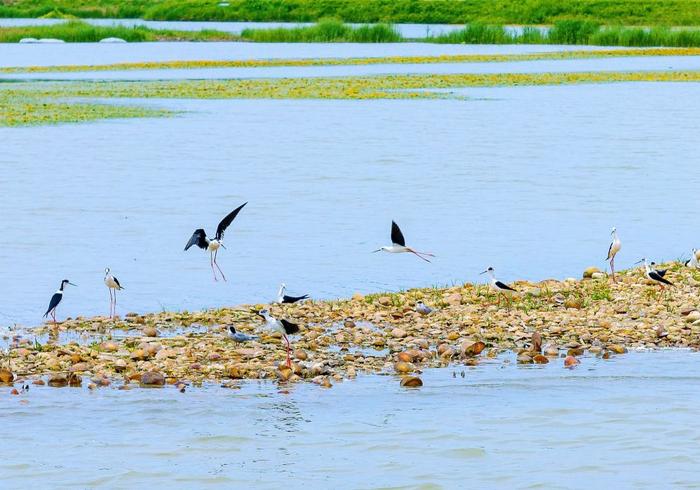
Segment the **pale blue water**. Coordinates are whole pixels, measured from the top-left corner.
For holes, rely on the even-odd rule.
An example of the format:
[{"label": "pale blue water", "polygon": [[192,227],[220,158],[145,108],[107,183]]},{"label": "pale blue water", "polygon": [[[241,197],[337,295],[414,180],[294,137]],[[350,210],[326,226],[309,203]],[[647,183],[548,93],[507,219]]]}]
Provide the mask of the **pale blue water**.
[{"label": "pale blue water", "polygon": [[134,390],[32,387],[27,395],[9,396],[9,388],[0,388],[0,432],[5,450],[0,461],[0,487],[25,489],[29,481],[37,488],[128,488],[167,484],[169,488],[368,488],[620,488],[699,487],[700,433],[697,428],[700,370],[697,353],[668,351],[655,353],[633,353],[607,361],[585,358],[577,369],[565,370],[561,358],[545,366],[520,367],[498,360],[473,368],[429,370],[422,375],[425,385],[417,390],[400,389],[398,379],[388,376],[363,377],[324,389],[308,383],[283,388],[269,382],[242,383],[238,391],[215,387],[190,388],[183,395],[174,388]]}]

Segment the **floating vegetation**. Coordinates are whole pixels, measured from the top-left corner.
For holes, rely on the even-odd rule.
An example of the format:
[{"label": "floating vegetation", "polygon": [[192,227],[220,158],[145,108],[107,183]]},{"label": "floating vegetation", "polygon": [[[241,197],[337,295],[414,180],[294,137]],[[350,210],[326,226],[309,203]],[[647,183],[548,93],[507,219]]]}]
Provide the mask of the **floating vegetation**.
[{"label": "floating vegetation", "polygon": [[68,42],[97,42],[106,38],[117,38],[129,42],[164,41],[222,41],[239,40],[239,37],[231,34],[212,30],[190,31],[182,31],[158,29],[153,29],[143,26],[130,27],[117,25],[111,26],[97,26],[78,21],[69,22],[52,25],[8,27],[0,27],[0,42],[7,43],[15,43],[24,38],[33,38],[37,39],[46,38],[57,39]]},{"label": "floating vegetation", "polygon": [[0,86],[0,125],[6,126],[13,125],[70,122],[118,117],[144,117],[167,115],[167,111],[157,111],[130,106],[57,102],[61,98],[151,98],[170,99],[177,98],[210,99],[414,99],[463,98],[449,90],[476,87],[552,85],[587,83],[646,82],[700,82],[700,71],[658,72],[594,72],[548,73],[391,75],[356,77],[208,80],[163,81],[65,82],[33,82],[5,83]]},{"label": "floating vegetation", "polygon": [[34,73],[57,72],[110,71],[166,69],[244,68],[286,67],[372,65],[381,64],[423,64],[456,63],[511,62],[547,60],[584,59],[653,56],[700,56],[700,48],[642,48],[638,49],[618,49],[563,51],[520,54],[482,54],[423,56],[403,56],[356,58],[315,58],[281,59],[221,60],[175,61],[122,63],[99,65],[67,65],[12,67],[0,67],[0,73]]}]

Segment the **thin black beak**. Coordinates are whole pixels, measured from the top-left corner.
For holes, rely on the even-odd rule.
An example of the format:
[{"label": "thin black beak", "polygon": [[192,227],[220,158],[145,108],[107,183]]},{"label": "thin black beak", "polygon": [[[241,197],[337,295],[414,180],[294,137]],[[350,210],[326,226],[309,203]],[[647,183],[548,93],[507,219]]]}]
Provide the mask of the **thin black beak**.
[{"label": "thin black beak", "polygon": [[636,262],[634,263],[637,264],[642,263],[644,260],[645,259],[642,259]]},{"label": "thin black beak", "polygon": [[70,282],[66,283],[75,287],[77,287],[77,285],[73,283]]},{"label": "thin black beak", "polygon": [[480,275],[484,274],[488,272],[488,270],[486,270],[482,272],[478,275]]},{"label": "thin black beak", "polygon": [[370,253],[375,253],[381,251],[381,249],[378,249],[373,251]]}]

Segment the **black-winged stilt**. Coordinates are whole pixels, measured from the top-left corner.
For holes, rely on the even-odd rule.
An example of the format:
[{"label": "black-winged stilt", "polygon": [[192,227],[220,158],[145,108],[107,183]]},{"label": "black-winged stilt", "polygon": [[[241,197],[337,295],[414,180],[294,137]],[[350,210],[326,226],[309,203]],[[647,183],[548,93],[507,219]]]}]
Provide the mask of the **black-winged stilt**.
[{"label": "black-winged stilt", "polygon": [[286,284],[282,283],[280,287],[278,292],[277,303],[282,304],[288,304],[295,303],[302,300],[306,299],[310,296],[307,294],[300,296],[291,296],[284,294],[286,289]]},{"label": "black-winged stilt", "polygon": [[406,246],[404,237],[398,225],[392,220],[391,238],[392,242],[392,246],[384,246],[372,252],[374,253],[382,251],[392,253],[412,253],[425,261],[429,262],[431,261],[423,256],[427,256],[434,257],[434,254],[425,252],[419,252],[411,248]]},{"label": "black-winged stilt", "polygon": [[258,314],[265,319],[267,328],[277,331],[281,333],[286,344],[287,358],[287,367],[291,367],[290,348],[290,342],[287,336],[299,332],[299,326],[284,319],[277,319],[271,316],[268,310],[264,309],[258,312]]},{"label": "black-winged stilt", "polygon": [[427,315],[433,312],[433,309],[426,305],[421,301],[417,301],[415,307],[416,312],[417,312],[422,315]]},{"label": "black-winged stilt", "polygon": [[232,325],[228,327],[229,336],[233,341],[243,343],[241,342],[245,342],[252,341],[258,339],[258,336],[253,335],[249,335],[241,332],[237,332],[234,326]]},{"label": "black-winged stilt", "polygon": [[489,267],[489,268],[479,274],[488,274],[490,278],[490,286],[493,290],[497,292],[498,304],[500,304],[500,296],[503,295],[510,302],[512,294],[517,291],[508,285],[496,279],[495,272],[493,267]]},{"label": "black-winged stilt", "polygon": [[669,269],[657,269],[656,266],[657,264],[653,261],[651,262],[650,263],[651,269],[662,277],[664,277],[666,274],[668,270]]},{"label": "black-winged stilt", "polygon": [[217,227],[215,238],[210,240],[207,236],[204,229],[196,229],[185,247],[185,252],[195,244],[201,249],[210,251],[210,263],[214,276],[214,280],[217,281],[215,266],[221,274],[224,281],[227,281],[216,260],[219,247],[223,246],[222,242],[225,231],[235,218],[240,211],[247,203],[246,202],[234,210],[221,220]]},{"label": "black-winged stilt", "polygon": [[612,241],[609,248],[606,260],[610,262],[612,281],[616,282],[615,276],[614,265],[614,260],[615,256],[621,248],[621,242],[617,235],[617,232],[614,226],[611,231]]},{"label": "black-winged stilt", "polygon": [[[108,288],[110,295],[110,318],[113,318],[116,314],[116,291],[124,289],[120,284],[117,278],[112,275],[110,271],[110,268],[106,268],[105,271],[104,283]],[[114,290],[114,293],[111,291]]]},{"label": "black-winged stilt", "polygon": [[53,295],[50,300],[48,308],[46,312],[43,316],[46,317],[51,314],[54,324],[56,324],[56,309],[60,302],[62,301],[64,292],[64,287],[67,285],[77,286],[66,279],[64,280],[62,280],[59,288]]},{"label": "black-winged stilt", "polygon": [[685,262],[686,267],[696,268],[700,268],[700,257],[699,259],[700,252],[694,248],[693,248],[691,252],[691,255],[689,260]]},{"label": "black-winged stilt", "polygon": [[644,263],[645,273],[646,277],[651,280],[658,283],[662,289],[666,289],[665,288],[664,284],[668,285],[673,286],[673,283],[672,283],[666,279],[655,270],[650,267],[645,258],[642,258],[641,260],[635,263]]}]

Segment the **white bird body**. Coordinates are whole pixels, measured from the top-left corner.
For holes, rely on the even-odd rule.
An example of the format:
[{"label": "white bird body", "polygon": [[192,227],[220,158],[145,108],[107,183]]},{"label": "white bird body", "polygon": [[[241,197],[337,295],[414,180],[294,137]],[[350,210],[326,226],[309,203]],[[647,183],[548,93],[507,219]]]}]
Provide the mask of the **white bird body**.
[{"label": "white bird body", "polygon": [[428,315],[434,311],[433,309],[426,305],[421,301],[417,301],[415,308],[418,313],[422,315]]},{"label": "white bird body", "polygon": [[288,335],[296,333],[300,331],[299,326],[283,319],[280,320],[275,318],[270,315],[268,310],[264,309],[258,312],[258,315],[262,316],[265,320],[265,327],[274,331],[280,332],[286,344],[287,358],[287,367],[291,367],[290,346]]},{"label": "white bird body", "polygon": [[700,261],[700,250],[694,249],[693,248],[694,255],[697,261]]},{"label": "white bird body", "polygon": [[608,255],[606,260],[612,260],[621,248],[621,242],[618,236],[615,227],[612,231],[613,240],[609,248]]},{"label": "white bird body", "polygon": [[300,296],[290,296],[285,294],[286,290],[286,284],[282,283],[279,288],[276,303],[281,304],[292,304],[306,299],[310,296],[307,294]]},{"label": "white bird body", "polygon": [[686,263],[687,266],[693,268],[700,268],[700,261],[698,257],[698,254],[700,251],[696,250],[697,249],[692,249],[692,252],[690,258]]},{"label": "white bird body", "polygon": [[650,280],[658,283],[663,290],[665,284],[673,286],[673,283],[664,278],[662,274],[658,271],[652,268],[647,262],[645,257],[638,262],[643,262],[644,267],[645,271],[645,276]]},{"label": "white bird body", "polygon": [[106,269],[106,274],[104,280],[105,285],[109,288],[112,289],[120,290],[124,289],[119,283],[117,279],[110,273],[110,269]]},{"label": "white bird body", "polygon": [[431,262],[425,256],[435,257],[433,254],[426,252],[419,252],[406,245],[405,239],[400,229],[396,223],[392,220],[391,238],[392,242],[392,246],[383,246],[373,252],[403,253],[412,253],[426,262]]},{"label": "white bird body", "polygon": [[221,247],[221,243],[217,239],[213,239],[209,241],[207,248],[208,251],[212,252],[216,251]]},{"label": "white bird body", "polygon": [[114,317],[116,313],[116,291],[124,289],[120,284],[117,278],[112,275],[109,268],[106,268],[105,271],[104,283],[108,288],[110,295],[110,318]]},{"label": "white bird body", "polygon": [[[503,294],[508,300],[513,296],[511,295],[517,291],[506,284],[498,280],[495,276],[495,272],[492,266],[481,273],[482,274],[488,273],[490,279],[489,284],[490,288],[497,292],[497,294]],[[499,302],[500,304],[500,296],[498,296]]]},{"label": "white bird body", "polygon": [[229,336],[233,341],[241,343],[256,340],[258,337],[254,335],[249,335],[241,332],[237,332],[234,326],[230,325],[228,330]]}]

